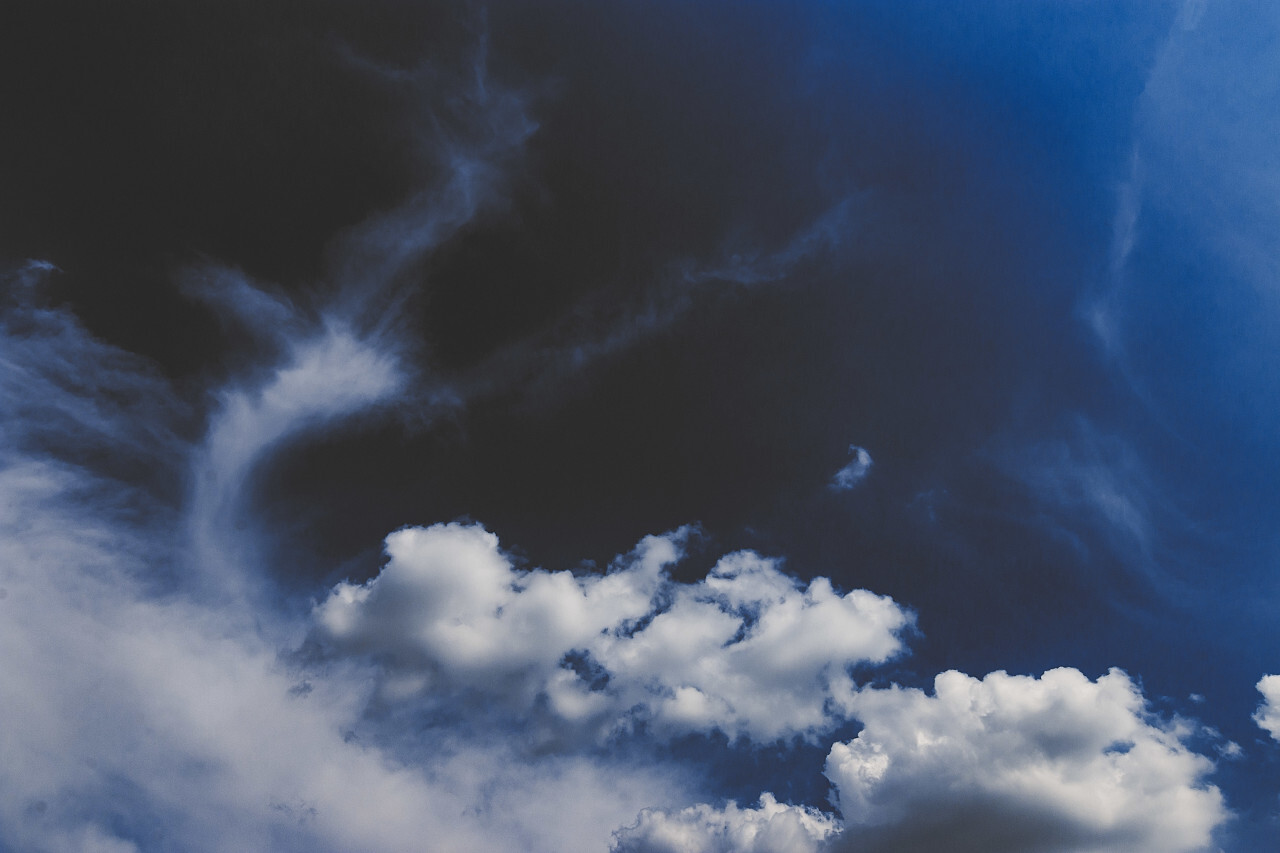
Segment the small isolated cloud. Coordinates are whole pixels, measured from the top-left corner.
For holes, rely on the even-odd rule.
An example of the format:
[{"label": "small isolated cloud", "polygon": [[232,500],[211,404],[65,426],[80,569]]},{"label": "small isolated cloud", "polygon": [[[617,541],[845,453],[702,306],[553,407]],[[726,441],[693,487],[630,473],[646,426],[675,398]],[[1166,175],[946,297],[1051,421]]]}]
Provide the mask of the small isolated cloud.
[{"label": "small isolated cloud", "polygon": [[1274,739],[1280,741],[1280,675],[1266,675],[1256,685],[1257,689],[1263,694],[1264,700],[1253,716],[1254,721]]},{"label": "small isolated cloud", "polygon": [[1237,760],[1244,757],[1244,750],[1239,744],[1233,741],[1227,741],[1218,744],[1215,748],[1220,756],[1225,759],[1232,760]]},{"label": "small isolated cloud", "polygon": [[815,809],[779,803],[770,793],[761,796],[759,808],[739,808],[732,800],[722,809],[699,805],[674,812],[647,810],[642,813],[636,823],[615,833],[612,853],[758,853],[813,853],[826,848],[826,842],[839,834],[841,824],[831,816]]},{"label": "small isolated cloud", "polygon": [[837,472],[833,477],[830,483],[830,488],[837,491],[845,491],[853,489],[867,476],[873,464],[872,456],[866,449],[852,444],[849,449],[852,456],[851,461]]},{"label": "small isolated cloud", "polygon": [[385,664],[387,677],[381,686],[386,698],[439,697],[468,691],[526,714],[543,707],[560,724],[589,725],[605,733],[643,722],[651,731],[673,734],[717,731],[762,742],[797,735],[811,737],[841,721],[837,708],[852,689],[850,667],[885,661],[904,650],[899,636],[913,617],[889,598],[861,590],[840,594],[822,577],[805,585],[780,570],[777,562],[747,551],[724,556],[704,580],[689,584],[673,582],[663,569],[680,558],[685,531],[647,538],[606,574],[577,577],[568,572],[518,571],[499,550],[497,537],[480,527],[453,523],[401,530],[387,538],[388,564],[367,584],[340,583],[315,610],[318,640],[337,653],[371,656]]},{"label": "small isolated cloud", "polygon": [[861,690],[851,708],[865,728],[854,740],[832,746],[825,772],[836,788],[836,800],[847,825],[844,841],[859,852],[948,849],[952,853],[1043,850],[1101,853],[1170,853],[1201,850],[1227,815],[1220,790],[1203,782],[1213,765],[1209,759],[1190,750],[1183,741],[1194,732],[1188,725],[1153,718],[1139,689],[1125,673],[1114,669],[1094,682],[1073,668],[1049,670],[1039,678],[993,673],[980,680],[952,670],[936,676],[933,696],[918,689]]}]

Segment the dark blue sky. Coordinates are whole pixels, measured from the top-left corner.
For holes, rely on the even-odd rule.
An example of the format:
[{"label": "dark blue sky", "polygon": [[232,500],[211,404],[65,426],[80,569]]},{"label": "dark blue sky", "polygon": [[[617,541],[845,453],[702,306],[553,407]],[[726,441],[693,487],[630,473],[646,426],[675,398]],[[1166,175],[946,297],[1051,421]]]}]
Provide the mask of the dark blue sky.
[{"label": "dark blue sky", "polygon": [[[245,658],[208,682],[212,703],[240,707],[235,665],[258,672],[272,656],[325,714],[300,724],[358,735],[363,749],[426,774],[499,790],[450,844],[550,846],[555,803],[538,802],[543,757],[557,780],[645,767],[645,781],[601,807],[577,836],[584,849],[665,850],[663,832],[718,839],[688,849],[736,849],[760,792],[826,812],[783,812],[750,850],[1259,850],[1275,844],[1280,748],[1254,721],[1260,678],[1279,669],[1276,518],[1280,517],[1280,18],[1268,2],[16,3],[0,14],[0,260],[6,272],[3,458],[11,471],[63,470],[40,507],[4,529],[12,550],[63,553],[50,529],[103,530],[104,547],[138,590],[119,594],[163,625],[165,608],[195,608],[212,626],[187,637],[200,668],[211,636],[243,636]],[[184,770],[181,792],[166,800],[152,785],[172,769],[156,758],[123,760],[78,718],[65,763],[108,767],[96,782],[11,749],[0,849],[235,849],[236,843],[398,849],[396,836],[364,835],[334,791],[188,809],[208,792]],[[957,759],[929,758],[901,746],[891,682],[941,703],[946,670],[1085,681],[976,681],[999,744],[971,741],[996,767],[1043,759],[1060,773],[1164,744],[1147,798],[1120,790],[1112,823],[1073,817],[1066,788],[1011,795]],[[530,580],[573,569],[583,590],[647,536],[697,526],[633,623],[601,622],[606,641],[518,631],[501,616],[532,600]],[[820,624],[813,579],[891,597],[907,619],[882,655],[864,637],[816,670],[823,724],[804,722],[809,693],[768,673],[775,647],[839,649],[872,616]],[[584,686],[584,703],[629,705],[627,724],[594,739],[531,659],[464,652],[422,627],[442,618],[472,624],[487,643],[566,644],[549,671]],[[649,656],[659,629],[712,600],[743,622],[699,663]],[[737,601],[723,556],[746,549],[780,564],[808,592],[794,631],[788,596]],[[455,554],[457,578],[498,577],[492,613],[424,568]],[[1013,692],[1092,697],[1053,705],[1034,725],[1003,704]],[[23,670],[65,665],[35,623],[13,622],[12,635],[53,651],[17,656]],[[961,739],[961,716],[920,717],[915,743]],[[538,746],[515,769],[475,745],[490,737]],[[248,809],[241,841],[210,837],[218,816]],[[86,614],[72,597],[39,599],[30,612]],[[191,754],[236,767],[236,738]],[[74,588],[99,558],[58,557]],[[866,792],[869,749],[894,768]],[[473,533],[481,525],[501,540],[501,569]],[[59,702],[90,700],[92,685],[69,678]],[[385,537],[406,525],[424,530],[400,552]],[[1109,701],[1137,726],[1115,735]],[[1170,807],[1160,798],[1179,789],[1200,804]],[[869,686],[845,696],[836,671]]]}]

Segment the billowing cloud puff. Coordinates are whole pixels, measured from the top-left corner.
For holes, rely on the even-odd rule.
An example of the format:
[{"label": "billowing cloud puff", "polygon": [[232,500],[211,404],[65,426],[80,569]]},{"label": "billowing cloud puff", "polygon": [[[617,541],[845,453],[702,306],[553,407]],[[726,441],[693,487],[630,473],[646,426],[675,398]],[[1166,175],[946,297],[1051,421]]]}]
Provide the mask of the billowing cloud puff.
[{"label": "billowing cloud puff", "polygon": [[837,836],[840,829],[839,822],[830,816],[814,809],[778,803],[771,794],[763,794],[758,809],[740,808],[732,800],[722,810],[700,805],[673,812],[645,810],[634,825],[616,832],[613,853],[755,853],[815,853],[826,846],[825,842]]},{"label": "billowing cloud puff", "polygon": [[1280,675],[1266,675],[1258,682],[1257,689],[1263,694],[1264,700],[1261,706],[1257,710],[1253,718],[1258,725],[1270,734],[1273,739],[1280,740]]},{"label": "billowing cloud puff", "polygon": [[850,666],[884,661],[903,650],[899,636],[912,617],[890,599],[860,590],[841,595],[822,577],[806,586],[779,570],[777,562],[747,551],[728,555],[700,582],[685,585],[668,579],[663,567],[679,559],[685,531],[645,539],[632,554],[603,575],[574,576],[571,572],[518,571],[499,550],[497,538],[479,526],[455,524],[401,530],[387,538],[388,563],[377,577],[362,585],[340,583],[315,610],[318,639],[333,650],[375,657],[386,664],[385,694],[407,698],[431,684],[433,696],[450,689],[472,690],[513,701],[518,709],[544,705],[559,720],[602,726],[605,731],[643,721],[652,730],[671,733],[720,731],[760,741],[796,735],[811,737],[835,724],[841,697],[851,691]]},{"label": "billowing cloud puff", "polygon": [[838,491],[846,491],[854,488],[867,476],[873,464],[872,455],[864,448],[854,445],[850,447],[851,461],[833,475],[829,488]]},{"label": "billowing cloud puff", "polygon": [[853,741],[832,746],[825,773],[835,785],[837,802],[848,827],[843,841],[858,851],[946,850],[953,851],[1088,851],[1092,853],[1170,853],[1205,849],[1214,828],[1227,816],[1219,790],[1202,782],[1213,764],[1183,745],[1188,727],[1153,719],[1136,684],[1117,669],[1092,682],[1077,670],[1052,669],[1039,678],[993,673],[980,680],[954,671],[937,675],[933,696],[917,689],[863,690],[853,699],[852,711],[865,727]]},{"label": "billowing cloud puff", "polygon": [[615,853],[719,853],[723,851],[855,851],[859,853],[935,853],[1186,853],[1208,849],[1213,830],[1228,816],[1219,790],[1202,782],[1213,764],[1184,746],[1191,727],[1154,719],[1136,685],[1118,669],[1092,682],[1076,669],[1063,668],[1035,678],[995,672],[980,680],[952,670],[936,676],[933,696],[915,688],[866,688],[853,695],[850,709],[865,727],[853,741],[833,744],[825,772],[833,784],[832,798],[843,819],[806,808],[781,804],[765,793],[758,809],[739,809],[732,801],[723,810],[704,805],[671,812],[647,809],[635,824],[615,833]]}]

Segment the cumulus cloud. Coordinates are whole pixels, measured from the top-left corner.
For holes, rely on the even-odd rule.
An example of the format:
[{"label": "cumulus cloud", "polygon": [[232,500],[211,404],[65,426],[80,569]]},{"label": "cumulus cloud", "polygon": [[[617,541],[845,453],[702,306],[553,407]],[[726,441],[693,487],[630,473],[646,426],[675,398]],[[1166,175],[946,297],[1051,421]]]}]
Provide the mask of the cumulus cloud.
[{"label": "cumulus cloud", "polygon": [[815,809],[779,803],[771,794],[761,796],[758,808],[740,808],[731,800],[722,810],[703,804],[672,812],[650,809],[642,813],[635,824],[615,833],[612,853],[814,853],[827,847],[826,842],[836,837],[840,830],[839,822],[832,817]]},{"label": "cumulus cloud", "polygon": [[1050,670],[1038,678],[995,672],[980,680],[952,670],[936,676],[933,694],[913,688],[863,688],[851,699],[850,710],[863,727],[856,739],[832,745],[825,769],[839,816],[779,803],[767,793],[756,810],[702,805],[677,811],[650,810],[615,836],[615,851],[714,853],[721,851],[856,851],[862,853],[947,850],[962,853],[1187,853],[1209,849],[1213,832],[1228,816],[1219,790],[1203,782],[1213,763],[1186,747],[1192,726],[1153,717],[1138,687],[1119,669],[1092,681],[1075,669]]},{"label": "cumulus cloud", "polygon": [[1253,718],[1256,723],[1267,732],[1273,739],[1280,740],[1280,675],[1267,675],[1262,678],[1256,686],[1263,696],[1263,702],[1256,711]]},{"label": "cumulus cloud", "polygon": [[832,489],[838,491],[848,491],[857,486],[869,473],[873,463],[870,453],[864,448],[851,444],[850,451],[852,458],[850,462],[836,472],[829,485]]},{"label": "cumulus cloud", "polygon": [[670,734],[714,731],[761,741],[793,736],[812,737],[840,722],[838,700],[852,689],[850,667],[883,662],[903,650],[900,635],[913,618],[890,599],[860,589],[841,595],[822,577],[806,585],[781,571],[777,562],[747,551],[724,556],[704,580],[689,584],[671,581],[663,569],[680,558],[687,530],[648,538],[604,575],[517,570],[499,549],[497,537],[479,526],[453,523],[398,531],[387,538],[388,561],[379,575],[364,584],[340,583],[316,609],[317,640],[338,653],[370,656],[386,664],[384,691],[407,698],[431,688],[433,698],[460,689],[503,698],[523,713],[544,706],[560,720],[596,725],[606,733],[643,723],[652,730]]},{"label": "cumulus cloud", "polygon": [[1116,669],[1092,682],[1077,669],[1053,669],[1039,678],[993,673],[980,680],[954,671],[937,675],[932,696],[918,689],[863,690],[852,700],[852,712],[865,726],[853,741],[833,745],[825,767],[847,826],[845,841],[856,850],[1065,851],[1170,853],[1206,849],[1213,830],[1227,815],[1220,792],[1203,781],[1213,764],[1184,745],[1191,727],[1152,717],[1138,688],[1127,675]]}]

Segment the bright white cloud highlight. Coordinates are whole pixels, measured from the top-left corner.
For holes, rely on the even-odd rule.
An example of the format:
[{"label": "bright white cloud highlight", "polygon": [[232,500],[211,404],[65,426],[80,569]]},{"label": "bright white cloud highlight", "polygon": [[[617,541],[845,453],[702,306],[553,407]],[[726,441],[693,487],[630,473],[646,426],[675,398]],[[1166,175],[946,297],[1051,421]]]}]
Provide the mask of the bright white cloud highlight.
[{"label": "bright white cloud highlight", "polygon": [[954,671],[937,675],[933,696],[917,689],[861,690],[851,708],[865,728],[854,740],[832,746],[826,770],[847,825],[851,850],[947,849],[953,851],[1009,851],[1046,850],[1097,853],[1171,853],[1206,849],[1213,829],[1227,817],[1220,791],[1203,783],[1213,764],[1184,745],[1190,727],[1153,718],[1137,686],[1119,669],[1092,681],[1075,669],[1055,669],[1038,678],[993,673],[980,680]]},{"label": "bright white cloud highlight", "polygon": [[1252,719],[1274,739],[1280,741],[1280,675],[1266,675],[1255,685],[1262,694],[1264,700],[1255,713]]},{"label": "bright white cloud highlight", "polygon": [[900,634],[912,617],[892,600],[860,589],[841,595],[822,577],[805,586],[779,569],[777,562],[746,551],[724,556],[705,580],[688,585],[670,581],[663,568],[680,558],[684,532],[645,539],[633,554],[602,575],[516,570],[498,548],[497,538],[477,525],[448,524],[402,530],[387,537],[388,562],[379,575],[364,585],[339,584],[314,612],[321,640],[341,652],[373,655],[387,664],[390,692],[405,696],[430,687],[432,696],[460,688],[503,697],[527,711],[541,698],[557,718],[614,730],[642,722],[655,731],[671,733],[719,731],[760,741],[797,735],[812,737],[838,722],[840,701],[851,689],[850,666],[882,662],[903,651]]},{"label": "bright white cloud highlight", "polygon": [[778,803],[772,795],[764,793],[757,808],[739,808],[732,800],[722,810],[699,804],[673,813],[646,809],[634,825],[617,831],[612,849],[613,853],[813,853],[826,848],[825,842],[837,836],[840,829],[839,822],[819,810]]}]

